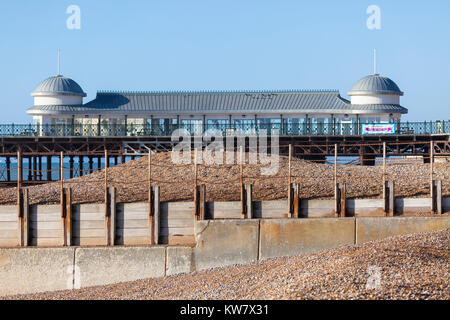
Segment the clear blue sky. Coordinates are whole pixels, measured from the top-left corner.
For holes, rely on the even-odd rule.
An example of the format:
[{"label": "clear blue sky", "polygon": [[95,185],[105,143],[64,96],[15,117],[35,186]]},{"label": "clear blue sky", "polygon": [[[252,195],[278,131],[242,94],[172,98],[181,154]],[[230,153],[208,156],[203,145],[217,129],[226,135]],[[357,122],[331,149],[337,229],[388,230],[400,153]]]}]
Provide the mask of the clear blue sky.
[{"label": "clear blue sky", "polygon": [[[401,104],[409,109],[409,114],[405,117],[408,121],[450,119],[450,0],[415,1],[397,0],[317,0],[313,1],[287,0],[141,0],[116,1],[96,0],[29,0],[1,1],[0,3],[0,53],[1,123],[27,123],[32,120],[24,111],[33,104],[30,93],[40,81],[57,73],[57,48],[62,50],[62,73],[78,82],[88,94],[86,101],[93,99],[97,90],[192,90],[215,89],[338,89],[344,97],[358,79],[373,72],[373,47],[378,50],[378,72],[393,79],[405,93]],[[81,30],[70,30],[66,27],[67,7],[73,4],[81,7]],[[366,8],[373,3],[381,8],[381,30],[368,30]]]}]

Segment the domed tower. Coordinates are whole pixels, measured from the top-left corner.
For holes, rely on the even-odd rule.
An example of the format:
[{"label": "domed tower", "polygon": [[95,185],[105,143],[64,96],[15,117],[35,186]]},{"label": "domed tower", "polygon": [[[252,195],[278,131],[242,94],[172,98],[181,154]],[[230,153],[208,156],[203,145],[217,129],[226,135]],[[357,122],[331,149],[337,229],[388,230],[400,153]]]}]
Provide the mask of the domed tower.
[{"label": "domed tower", "polygon": [[399,88],[395,82],[388,78],[378,74],[374,74],[363,78],[356,83],[348,94],[351,98],[351,104],[361,105],[372,104],[383,104],[400,105],[400,98],[404,93]]},{"label": "domed tower", "polygon": [[83,97],[87,96],[82,89],[74,80],[65,77],[61,75],[57,75],[49,78],[40,83],[31,94],[34,98],[34,106],[43,106],[66,105],[83,105]]}]

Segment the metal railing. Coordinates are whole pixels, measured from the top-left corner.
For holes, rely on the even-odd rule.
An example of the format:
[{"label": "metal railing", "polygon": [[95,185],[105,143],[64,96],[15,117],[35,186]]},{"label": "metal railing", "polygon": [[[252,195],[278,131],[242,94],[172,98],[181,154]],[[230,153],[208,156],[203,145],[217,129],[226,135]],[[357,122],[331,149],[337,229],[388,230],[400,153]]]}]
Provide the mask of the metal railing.
[{"label": "metal railing", "polygon": [[[265,124],[174,124],[165,125],[145,124],[77,124],[70,125],[66,124],[58,124],[54,125],[46,124],[42,125],[36,124],[0,124],[0,136],[170,136],[176,129],[184,129],[192,135],[212,134],[216,135],[259,134],[265,133],[269,135],[273,134],[288,135],[361,135],[361,124],[353,123],[298,123],[287,120],[279,123]],[[401,122],[395,124],[395,134],[403,135],[440,134],[450,133],[450,121]]]}]

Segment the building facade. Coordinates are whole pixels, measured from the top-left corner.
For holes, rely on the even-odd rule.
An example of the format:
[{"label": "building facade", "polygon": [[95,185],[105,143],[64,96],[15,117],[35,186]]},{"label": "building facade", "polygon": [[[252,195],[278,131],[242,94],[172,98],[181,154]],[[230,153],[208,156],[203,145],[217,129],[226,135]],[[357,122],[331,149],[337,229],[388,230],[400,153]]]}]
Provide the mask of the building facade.
[{"label": "building facade", "polygon": [[307,91],[297,90],[251,91],[158,92],[118,92],[98,91],[95,99],[83,104],[86,94],[75,81],[60,75],[48,78],[38,85],[32,93],[35,105],[26,111],[33,116],[34,123],[39,127],[42,135],[51,135],[56,130],[68,135],[169,135],[175,130],[180,128],[197,135],[209,132],[226,134],[232,132],[257,133],[264,129],[270,134],[276,132],[293,135],[316,134],[357,134],[361,123],[390,123],[399,122],[402,114],[406,114],[408,110],[400,105],[400,97],[404,94],[393,81],[378,74],[374,74],[359,80],[348,93],[350,101],[342,97],[338,91],[328,90]]}]

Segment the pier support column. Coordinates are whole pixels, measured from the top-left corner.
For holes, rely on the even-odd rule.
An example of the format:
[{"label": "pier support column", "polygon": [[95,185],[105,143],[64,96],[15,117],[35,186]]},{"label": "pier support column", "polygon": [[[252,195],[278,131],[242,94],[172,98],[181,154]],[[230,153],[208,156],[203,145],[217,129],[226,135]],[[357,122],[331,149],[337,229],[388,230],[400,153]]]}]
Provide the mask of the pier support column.
[{"label": "pier support column", "polygon": [[7,177],[7,181],[10,182],[11,180],[11,174],[10,170],[11,168],[11,164],[10,157],[6,157],[6,161]]},{"label": "pier support column", "polygon": [[46,177],[47,181],[52,181],[52,171],[50,171],[52,168],[52,158],[51,156],[47,156],[46,161],[46,167],[47,173]]},{"label": "pier support column", "polygon": [[69,172],[70,170],[69,177],[72,178],[73,178],[74,174],[73,176],[74,161],[74,157],[72,156],[70,156],[69,159]]},{"label": "pier support column", "polygon": [[84,167],[84,157],[80,155],[79,158],[79,163],[80,175],[79,175],[80,177],[84,175],[84,171],[83,173]]}]

